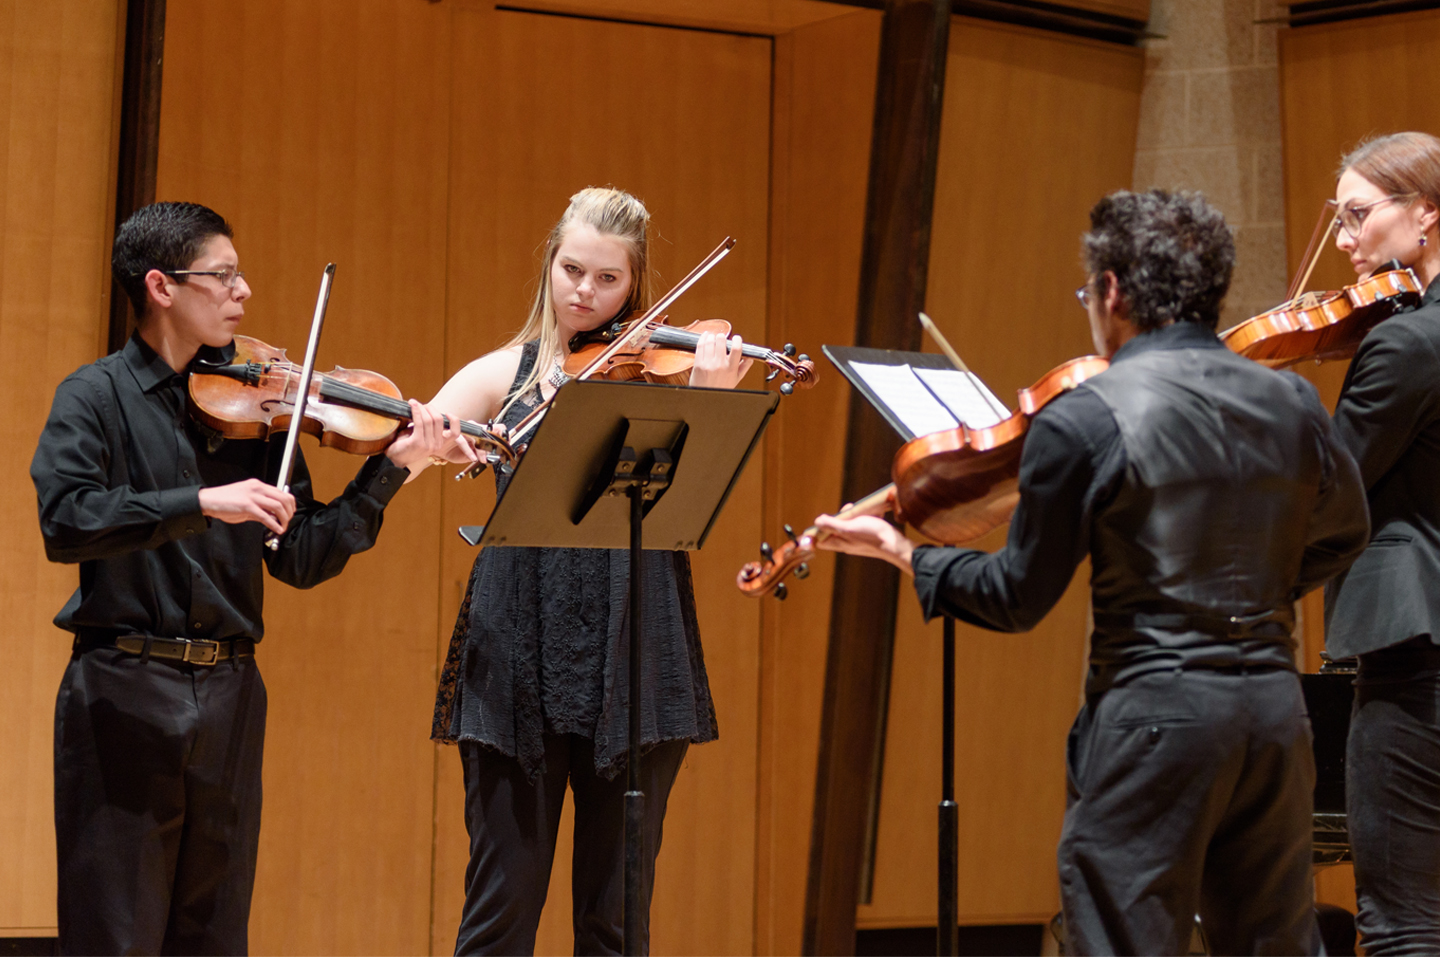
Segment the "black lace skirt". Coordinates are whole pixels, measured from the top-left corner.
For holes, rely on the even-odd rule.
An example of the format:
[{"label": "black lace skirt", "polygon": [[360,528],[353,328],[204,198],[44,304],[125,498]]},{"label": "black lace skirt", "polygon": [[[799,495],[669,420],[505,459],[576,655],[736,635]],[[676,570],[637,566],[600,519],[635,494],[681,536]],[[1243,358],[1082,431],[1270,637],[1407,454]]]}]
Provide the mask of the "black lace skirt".
[{"label": "black lace skirt", "polygon": [[[441,674],[431,738],[444,742],[474,741],[517,759],[531,780],[543,769],[543,733],[576,734],[594,739],[596,770],[611,777],[623,768],[628,726],[628,621],[629,557],[627,551],[510,547],[487,547],[476,560]],[[644,554],[642,591],[643,745],[678,739],[700,744],[717,737],[717,726],[701,649],[688,556],[684,552],[648,551]]]}]

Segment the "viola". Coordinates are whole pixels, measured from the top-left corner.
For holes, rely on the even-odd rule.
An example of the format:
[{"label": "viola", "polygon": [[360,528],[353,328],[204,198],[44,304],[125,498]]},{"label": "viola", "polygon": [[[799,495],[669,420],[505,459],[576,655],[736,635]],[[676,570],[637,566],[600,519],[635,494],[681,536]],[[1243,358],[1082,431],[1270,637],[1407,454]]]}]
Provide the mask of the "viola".
[{"label": "viola", "polygon": [[[956,544],[972,541],[1008,521],[1018,501],[1019,462],[1030,421],[1047,403],[1109,367],[1106,358],[1086,355],[1056,367],[1029,388],[1018,391],[1019,410],[998,424],[983,428],[959,427],[915,438],[900,448],[892,463],[892,484],[873,492],[835,515],[841,519],[893,511],[898,522],[909,524],[926,537],[939,543]],[[808,562],[828,534],[813,525],[798,535],[786,524],[787,542],[774,549],[766,542],[760,546],[762,561],[747,563],[736,578],[739,589],[751,597],[771,592],[783,600],[788,591],[782,580],[792,569],[801,580],[808,575]]]},{"label": "viola", "polygon": [[1304,294],[1273,309],[1235,325],[1219,337],[1233,351],[1272,368],[1281,368],[1309,359],[1319,361],[1350,358],[1366,334],[1380,322],[1400,310],[1417,306],[1424,291],[1413,271],[1393,261],[1365,279],[1336,291]]},{"label": "viola", "polygon": [[[715,333],[728,337],[732,328],[727,321],[720,319],[697,320],[682,328],[668,326],[664,317],[657,320],[618,321],[594,331],[577,334],[569,343],[570,355],[564,366],[565,373],[576,378],[594,365],[588,377],[622,381],[641,380],[654,383],[682,385],[687,382],[695,360],[695,350],[703,333]],[[787,379],[778,389],[788,396],[796,386],[808,389],[818,381],[814,363],[804,353],[797,356],[794,344],[786,344],[781,352],[745,342],[741,355],[761,362],[769,368],[766,382],[783,375]],[[643,325],[636,335],[630,336],[622,349],[606,352],[612,344],[631,333],[636,323]]]},{"label": "viola", "polygon": [[[235,335],[235,355],[228,364],[204,366],[189,375],[190,413],[200,422],[230,439],[260,439],[291,429],[301,369],[287,358],[285,351],[248,336]],[[337,368],[327,373],[314,373],[300,429],[319,438],[322,446],[366,456],[387,449],[403,424],[411,420],[411,411],[394,382],[373,371]],[[459,428],[496,462],[514,463],[517,458],[507,439],[489,427],[470,421],[461,421]]]}]

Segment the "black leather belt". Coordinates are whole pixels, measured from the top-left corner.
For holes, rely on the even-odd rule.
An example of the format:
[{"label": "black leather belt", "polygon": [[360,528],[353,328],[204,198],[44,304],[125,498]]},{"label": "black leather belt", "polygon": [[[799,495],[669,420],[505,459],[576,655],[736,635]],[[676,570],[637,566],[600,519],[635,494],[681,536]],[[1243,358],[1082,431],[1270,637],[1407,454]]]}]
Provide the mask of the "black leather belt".
[{"label": "black leather belt", "polygon": [[1288,636],[1293,626],[1293,612],[1287,609],[1279,609],[1251,615],[1231,616],[1212,613],[1111,613],[1098,611],[1093,614],[1094,625],[1100,629],[1135,629],[1150,628],[1185,631],[1195,631],[1232,639],[1241,639],[1252,636]]},{"label": "black leather belt", "polygon": [[86,648],[113,647],[129,654],[139,655],[143,661],[151,657],[201,666],[208,666],[242,657],[254,657],[256,641],[249,639],[215,641],[200,639],[151,637],[137,634],[115,635],[95,634],[87,631],[77,636],[77,647]]}]

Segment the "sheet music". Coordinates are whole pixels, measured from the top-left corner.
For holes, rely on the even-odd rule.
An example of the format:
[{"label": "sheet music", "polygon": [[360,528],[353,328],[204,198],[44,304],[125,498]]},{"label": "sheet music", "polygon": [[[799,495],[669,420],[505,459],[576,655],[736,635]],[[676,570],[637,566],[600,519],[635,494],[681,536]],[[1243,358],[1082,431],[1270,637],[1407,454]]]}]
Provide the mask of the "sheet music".
[{"label": "sheet music", "polygon": [[913,368],[914,373],[940,400],[957,419],[969,427],[978,429],[995,425],[1009,415],[1007,407],[972,372],[949,369]]},{"label": "sheet music", "polygon": [[849,366],[916,437],[958,427],[959,421],[936,397],[917,376],[909,365],[893,365],[852,362]]}]

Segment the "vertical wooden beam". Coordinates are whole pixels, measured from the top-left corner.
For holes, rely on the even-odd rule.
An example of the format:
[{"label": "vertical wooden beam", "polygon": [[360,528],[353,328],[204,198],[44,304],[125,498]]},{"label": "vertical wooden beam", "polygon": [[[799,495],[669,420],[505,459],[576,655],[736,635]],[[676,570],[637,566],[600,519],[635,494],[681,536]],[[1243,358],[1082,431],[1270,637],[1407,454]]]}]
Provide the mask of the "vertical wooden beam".
[{"label": "vertical wooden beam", "polygon": [[[838,559],[834,584],[806,906],[804,950],[807,955],[853,955],[856,907],[868,886],[878,806],[899,581],[898,572],[888,565],[841,555]],[[885,349],[918,350],[922,338],[916,315],[924,306],[951,0],[886,0],[880,49],[855,344]],[[895,435],[858,393],[851,393],[842,493],[850,502],[887,483],[896,446]]]},{"label": "vertical wooden beam", "polygon": [[[116,230],[136,210],[154,201],[156,189],[166,0],[128,0],[127,6],[115,215]],[[133,311],[123,290],[112,281],[108,342],[111,352],[122,347],[133,326]]]}]

